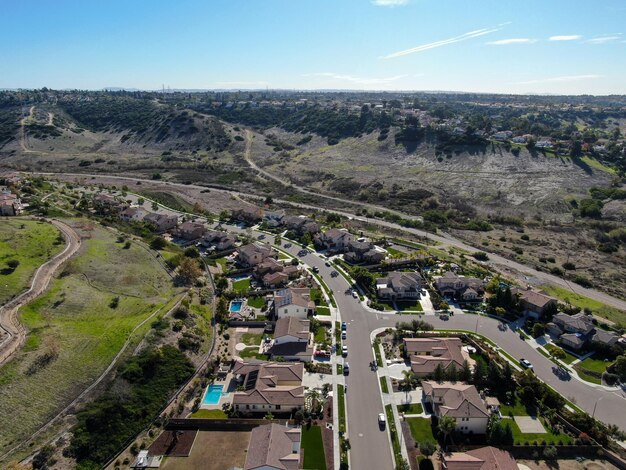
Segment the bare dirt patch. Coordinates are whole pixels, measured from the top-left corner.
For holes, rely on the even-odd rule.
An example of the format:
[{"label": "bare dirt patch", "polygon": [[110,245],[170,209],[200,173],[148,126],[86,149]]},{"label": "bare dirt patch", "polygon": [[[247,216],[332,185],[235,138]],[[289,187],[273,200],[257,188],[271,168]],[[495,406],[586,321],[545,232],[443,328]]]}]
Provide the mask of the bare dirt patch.
[{"label": "bare dirt patch", "polygon": [[243,467],[245,463],[246,455],[251,433],[249,432],[216,432],[200,431],[197,435],[189,457],[170,457],[164,460],[160,468],[167,470],[183,470],[191,468],[201,468],[209,470],[222,470],[226,468],[237,467]]}]

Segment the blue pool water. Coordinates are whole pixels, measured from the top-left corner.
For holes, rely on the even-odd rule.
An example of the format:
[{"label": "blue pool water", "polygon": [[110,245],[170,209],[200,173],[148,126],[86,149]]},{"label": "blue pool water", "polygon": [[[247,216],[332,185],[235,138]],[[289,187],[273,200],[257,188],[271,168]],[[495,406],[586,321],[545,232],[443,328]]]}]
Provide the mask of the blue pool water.
[{"label": "blue pool water", "polygon": [[230,305],[230,311],[233,312],[240,312],[243,304],[243,301],[232,301]]},{"label": "blue pool water", "polygon": [[222,395],[223,385],[210,385],[206,392],[202,403],[206,405],[213,405],[218,404],[221,396]]}]

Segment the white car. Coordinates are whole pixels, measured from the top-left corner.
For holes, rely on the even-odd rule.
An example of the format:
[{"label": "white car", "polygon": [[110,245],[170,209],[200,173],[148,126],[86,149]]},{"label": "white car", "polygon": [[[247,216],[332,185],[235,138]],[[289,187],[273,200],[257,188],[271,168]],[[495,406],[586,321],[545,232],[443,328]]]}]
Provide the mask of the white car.
[{"label": "white car", "polygon": [[384,428],[386,423],[386,418],[384,413],[379,413],[378,416],[378,423],[380,427]]},{"label": "white car", "polygon": [[352,295],[354,298],[358,298],[358,294],[356,290],[354,290],[352,291]]},{"label": "white car", "polygon": [[522,357],[519,361],[521,366],[527,369],[533,370],[533,365],[527,360],[523,358]]},{"label": "white car", "polygon": [[343,345],[342,348],[342,355],[343,357],[347,357],[348,353],[348,347],[345,345]]}]

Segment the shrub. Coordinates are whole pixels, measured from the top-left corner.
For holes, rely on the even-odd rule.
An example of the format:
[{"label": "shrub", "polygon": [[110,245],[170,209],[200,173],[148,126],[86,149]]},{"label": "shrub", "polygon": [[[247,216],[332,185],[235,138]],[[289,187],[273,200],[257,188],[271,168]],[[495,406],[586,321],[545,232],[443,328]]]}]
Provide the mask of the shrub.
[{"label": "shrub", "polygon": [[14,259],[7,261],[7,266],[13,270],[14,270],[20,265],[20,261],[15,259]]},{"label": "shrub", "polygon": [[116,309],[119,305],[120,300],[119,296],[117,296],[113,298],[109,304],[109,307],[113,309]]},{"label": "shrub", "polygon": [[475,252],[472,256],[476,259],[480,261],[485,261],[489,260],[487,253],[480,251],[479,252]]},{"label": "shrub", "polygon": [[575,270],[576,268],[575,264],[571,262],[566,262],[561,266],[566,270]]}]

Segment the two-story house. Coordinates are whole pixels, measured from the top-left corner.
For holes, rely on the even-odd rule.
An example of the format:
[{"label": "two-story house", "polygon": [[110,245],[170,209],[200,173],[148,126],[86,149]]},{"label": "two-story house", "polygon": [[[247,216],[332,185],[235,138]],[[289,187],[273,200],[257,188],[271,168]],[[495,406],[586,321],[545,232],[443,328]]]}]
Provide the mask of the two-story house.
[{"label": "two-story house", "polygon": [[441,295],[444,297],[454,298],[465,302],[469,302],[482,300],[484,293],[485,282],[480,279],[470,277],[460,276],[452,272],[448,271],[435,280],[435,286]]},{"label": "two-story house", "polygon": [[313,314],[315,309],[315,304],[310,298],[310,289],[306,288],[288,288],[277,291],[274,297],[274,314],[276,318],[293,317],[304,319]]},{"label": "two-story house", "polygon": [[185,240],[190,241],[198,240],[207,232],[207,228],[204,224],[196,222],[187,221],[180,225],[176,231],[177,236]]},{"label": "two-story house", "polygon": [[243,223],[252,225],[257,223],[262,220],[262,209],[257,207],[248,206],[237,209],[233,209],[231,213],[232,219]]},{"label": "two-story house", "polygon": [[315,239],[315,244],[323,249],[325,249],[334,252],[345,252],[349,244],[353,240],[353,236],[346,230],[341,230],[333,228],[317,235]]},{"label": "two-story house", "polygon": [[278,256],[277,252],[267,245],[260,243],[253,243],[239,247],[236,259],[239,264],[244,267],[254,267],[269,258],[277,258]]},{"label": "two-story house", "polygon": [[404,338],[403,342],[405,355],[410,361],[411,369],[417,377],[431,377],[439,365],[447,372],[453,366],[458,371],[462,370],[467,360],[468,365],[472,362],[467,352],[463,350],[463,345],[460,338],[451,337],[447,338]]},{"label": "two-story house", "polygon": [[424,280],[420,274],[416,272],[389,272],[386,277],[377,279],[377,286],[378,296],[380,299],[393,301],[409,299],[411,300],[420,299],[422,290],[424,286]]},{"label": "two-story house", "polygon": [[343,257],[345,261],[352,264],[363,263],[373,264],[381,262],[386,256],[385,252],[381,249],[377,249],[373,243],[366,241],[353,240],[348,243],[347,250]]},{"label": "two-story house", "polygon": [[172,215],[155,213],[150,213],[143,218],[144,222],[148,223],[153,226],[155,233],[162,233],[173,229],[177,227],[178,223],[178,218],[176,215]]},{"label": "two-story house", "polygon": [[204,235],[201,240],[202,245],[209,250],[217,253],[235,249],[237,240],[236,235],[227,232],[215,230],[211,230]]},{"label": "two-story house", "polygon": [[268,352],[273,358],[280,357],[287,361],[296,361],[311,362],[314,352],[313,336],[310,330],[310,321],[295,317],[284,317],[277,320],[274,333],[274,339]]},{"label": "two-story house", "polygon": [[130,221],[138,222],[142,221],[150,212],[141,207],[132,206],[134,207],[129,207],[125,209],[120,212],[119,217],[122,221],[127,222],[132,222]]},{"label": "two-story house", "polygon": [[439,418],[446,416],[453,418],[456,422],[456,430],[461,433],[482,434],[486,433],[490,414],[485,404],[474,385],[463,383],[424,381],[422,385],[425,400],[430,403],[434,415]]},{"label": "two-story house", "polygon": [[537,319],[550,309],[554,309],[557,305],[557,301],[554,297],[549,296],[542,292],[526,289],[512,288],[510,292],[518,298],[524,314]]}]

